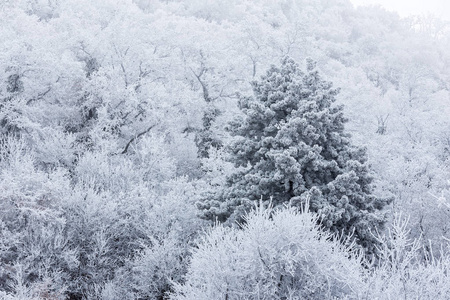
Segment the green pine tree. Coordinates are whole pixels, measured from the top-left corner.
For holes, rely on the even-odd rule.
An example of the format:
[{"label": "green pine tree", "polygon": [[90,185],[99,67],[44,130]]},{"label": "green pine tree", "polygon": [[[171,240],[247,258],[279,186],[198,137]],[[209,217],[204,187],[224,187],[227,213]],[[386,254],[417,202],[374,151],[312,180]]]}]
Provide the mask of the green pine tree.
[{"label": "green pine tree", "polygon": [[272,66],[260,81],[253,82],[254,97],[241,98],[240,107],[245,115],[230,123],[228,130],[234,138],[228,149],[232,161],[238,168],[236,172],[227,178],[227,186],[223,190],[211,193],[200,205],[206,218],[229,222],[240,221],[245,212],[254,206],[255,201],[272,199],[272,205],[279,206],[287,203],[298,206],[308,200],[312,211],[318,213],[322,218],[322,225],[333,232],[349,235],[353,234],[357,242],[369,253],[373,252],[376,241],[371,233],[375,228],[383,227],[385,216],[381,209],[392,200],[388,198],[380,198],[373,195],[372,180],[367,163],[366,150],[351,145],[350,136],[344,130],[345,119],[342,106],[333,105],[338,90],[332,88],[332,84],[321,79],[312,61],[307,61],[307,70],[305,74],[291,58],[284,58],[280,68]]}]

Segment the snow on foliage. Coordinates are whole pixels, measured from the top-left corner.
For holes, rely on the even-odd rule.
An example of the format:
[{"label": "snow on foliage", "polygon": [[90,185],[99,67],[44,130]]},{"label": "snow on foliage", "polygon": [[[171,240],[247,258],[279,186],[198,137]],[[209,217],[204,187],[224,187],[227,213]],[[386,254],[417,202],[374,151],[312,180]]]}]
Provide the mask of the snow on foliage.
[{"label": "snow on foliage", "polygon": [[[278,208],[287,203],[300,207],[309,196],[311,211],[319,214],[321,227],[352,234],[365,247],[372,245],[380,254],[376,266],[362,261],[368,272],[363,273],[363,298],[448,298],[448,273],[449,209],[431,197],[447,189],[450,176],[449,94],[450,63],[448,25],[432,17],[403,19],[378,7],[354,8],[348,0],[191,0],[0,0],[0,299],[167,299],[174,287],[190,281],[186,274],[200,232],[213,223],[202,220],[195,204],[201,200],[210,218],[239,219],[262,195]],[[273,259],[274,264],[265,269],[259,256],[239,257],[241,265],[257,264],[253,278],[270,283],[262,298],[291,290],[286,278],[319,275],[307,284],[320,295],[335,294],[352,297],[352,286],[326,265],[305,249],[306,260],[280,250],[273,241],[260,241],[264,261]],[[408,225],[402,225],[402,237],[375,238],[369,233],[384,222],[382,207],[411,216]],[[287,71],[269,67],[287,55],[300,62],[311,56],[322,76],[342,89],[338,93],[313,70],[289,73],[295,64],[287,63]],[[355,261],[342,249],[322,254],[351,268]],[[241,248],[249,243],[248,229],[213,229],[239,238]],[[323,232],[309,242],[327,249],[337,241],[325,241]],[[374,196],[391,193],[397,196],[390,206]],[[295,106],[297,92],[309,97],[301,106]],[[341,131],[343,118],[340,105],[345,104],[346,131]],[[264,227],[273,221],[255,216]],[[395,229],[396,223],[389,219],[383,226]],[[268,82],[249,84],[262,75]],[[284,91],[300,82],[300,91]],[[227,277],[218,287],[237,281]],[[205,201],[205,190],[217,194]],[[336,287],[324,288],[324,282],[336,282]],[[227,151],[233,142],[240,153]],[[228,127],[230,121],[237,118],[243,122]],[[305,217],[289,215],[290,221]],[[296,285],[295,292],[308,293]],[[347,133],[352,133],[353,147]],[[302,269],[300,263],[313,269]]]}]

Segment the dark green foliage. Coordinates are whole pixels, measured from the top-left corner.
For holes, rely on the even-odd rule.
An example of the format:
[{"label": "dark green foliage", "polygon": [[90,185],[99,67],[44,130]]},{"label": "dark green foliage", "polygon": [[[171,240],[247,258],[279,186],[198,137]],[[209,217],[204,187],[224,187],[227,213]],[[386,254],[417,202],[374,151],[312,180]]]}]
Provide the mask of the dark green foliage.
[{"label": "dark green foliage", "polygon": [[195,141],[198,148],[198,157],[203,158],[209,158],[209,150],[212,148],[218,149],[222,147],[222,142],[216,137],[212,131],[212,126],[216,119],[220,114],[220,110],[216,108],[210,104],[206,110],[202,119],[203,123],[203,127],[196,133]]},{"label": "dark green foliage", "polygon": [[12,113],[7,113],[15,104],[13,103],[18,101],[14,98],[21,94],[24,89],[22,80],[21,75],[15,72],[12,72],[4,83],[6,87],[6,92],[4,97],[0,91],[0,133],[8,135],[12,135],[19,134],[20,130],[13,120],[15,115],[20,114],[17,109]]},{"label": "dark green foliage", "polygon": [[384,224],[384,216],[381,210],[391,200],[378,198],[372,194],[371,178],[366,161],[366,150],[351,146],[350,137],[344,130],[345,119],[342,106],[333,105],[338,90],[332,88],[332,84],[321,79],[312,61],[307,61],[307,70],[304,74],[292,59],[284,58],[281,68],[273,66],[260,81],[253,82],[254,97],[240,99],[240,106],[245,116],[234,120],[228,128],[234,140],[228,147],[232,161],[240,170],[229,176],[225,190],[215,193],[200,205],[207,218],[233,222],[240,219],[244,213],[261,198],[268,202],[271,197],[274,206],[278,206],[287,203],[297,206],[309,199],[310,209],[321,216],[323,226],[335,232],[344,232],[347,236],[353,233],[358,243],[364,247],[368,252],[372,252],[375,241],[370,231]]}]

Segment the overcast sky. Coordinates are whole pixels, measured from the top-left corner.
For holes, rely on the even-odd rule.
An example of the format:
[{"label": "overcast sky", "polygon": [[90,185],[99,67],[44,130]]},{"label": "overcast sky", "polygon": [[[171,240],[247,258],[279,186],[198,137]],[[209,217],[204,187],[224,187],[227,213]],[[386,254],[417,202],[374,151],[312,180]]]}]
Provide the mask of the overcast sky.
[{"label": "overcast sky", "polygon": [[443,19],[450,20],[450,0],[350,0],[356,5],[360,5],[379,4],[389,10],[395,10],[403,17],[413,14],[431,13]]}]

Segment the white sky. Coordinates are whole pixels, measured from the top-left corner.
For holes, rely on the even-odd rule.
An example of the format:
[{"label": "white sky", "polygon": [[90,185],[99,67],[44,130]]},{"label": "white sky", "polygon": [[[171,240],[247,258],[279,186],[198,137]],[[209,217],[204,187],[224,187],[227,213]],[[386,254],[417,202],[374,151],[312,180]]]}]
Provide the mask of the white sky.
[{"label": "white sky", "polygon": [[357,6],[364,5],[374,4],[378,4],[391,11],[397,11],[401,17],[405,17],[412,14],[418,14],[431,13],[436,16],[446,20],[450,21],[450,0],[351,0],[351,2]]}]

